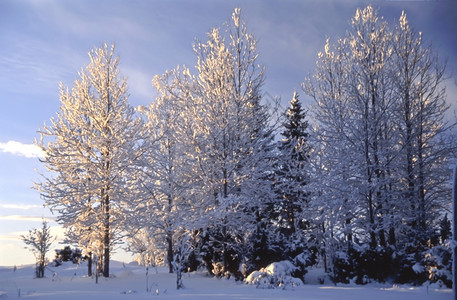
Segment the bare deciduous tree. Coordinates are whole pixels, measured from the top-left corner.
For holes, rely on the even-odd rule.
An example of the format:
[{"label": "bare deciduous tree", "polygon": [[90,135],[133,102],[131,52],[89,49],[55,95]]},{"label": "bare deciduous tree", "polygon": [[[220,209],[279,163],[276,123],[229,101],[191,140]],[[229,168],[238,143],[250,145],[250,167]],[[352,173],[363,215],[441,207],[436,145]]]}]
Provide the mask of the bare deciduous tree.
[{"label": "bare deciduous tree", "polygon": [[50,228],[45,220],[43,220],[41,229],[36,229],[38,228],[31,229],[27,235],[21,235],[20,238],[27,246],[25,247],[34,253],[36,260],[36,278],[43,278],[46,265],[46,253],[49,251],[52,244],[56,239],[51,235]]}]

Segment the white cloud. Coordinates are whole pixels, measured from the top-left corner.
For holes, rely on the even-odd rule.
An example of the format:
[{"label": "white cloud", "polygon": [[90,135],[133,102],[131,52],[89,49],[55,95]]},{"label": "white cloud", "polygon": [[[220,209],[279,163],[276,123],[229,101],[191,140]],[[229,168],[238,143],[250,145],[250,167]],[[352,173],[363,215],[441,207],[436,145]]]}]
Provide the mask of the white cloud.
[{"label": "white cloud", "polygon": [[33,144],[25,144],[15,141],[9,141],[6,143],[0,143],[0,151],[13,154],[14,155],[23,156],[29,158],[40,158],[44,156],[44,155],[41,149],[37,146]]},{"label": "white cloud", "polygon": [[43,205],[34,205],[16,204],[2,204],[0,207],[4,208],[5,209],[9,209],[26,210],[38,208],[43,208]]},{"label": "white cloud", "polygon": [[153,97],[155,91],[152,85],[152,78],[153,76],[148,73],[142,71],[131,67],[124,67],[121,74],[127,77],[127,83],[129,87],[129,92],[131,100],[138,101],[135,104],[147,105],[152,101]]},{"label": "white cloud", "polygon": [[5,216],[0,216],[0,220],[17,221],[24,221],[41,222],[44,220],[43,219],[48,222],[52,222],[54,221],[52,217],[42,217],[36,216],[16,215],[3,215]]}]

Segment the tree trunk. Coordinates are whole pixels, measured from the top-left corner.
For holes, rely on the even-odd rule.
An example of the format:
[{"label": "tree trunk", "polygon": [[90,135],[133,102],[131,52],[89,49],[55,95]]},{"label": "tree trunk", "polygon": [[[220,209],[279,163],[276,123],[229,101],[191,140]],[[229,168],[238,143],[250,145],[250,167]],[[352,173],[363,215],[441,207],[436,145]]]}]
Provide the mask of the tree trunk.
[{"label": "tree trunk", "polygon": [[320,225],[320,227],[322,231],[322,240],[321,255],[323,259],[325,273],[329,273],[329,269],[327,259],[326,246],[325,233],[325,225],[323,221]]},{"label": "tree trunk", "polygon": [[97,255],[95,256],[96,260],[96,268],[95,266],[96,271],[96,275],[99,276],[103,271],[103,247],[100,247],[98,250],[99,255]]},{"label": "tree trunk", "polygon": [[110,242],[109,231],[109,227],[107,228],[105,228],[104,237],[104,243],[103,262],[103,276],[105,277],[109,277],[109,271],[110,251]]},{"label": "tree trunk", "polygon": [[222,246],[223,264],[223,271],[221,275],[224,276],[227,271],[228,267],[228,261],[226,245],[227,240],[226,235],[226,230],[225,223],[222,231],[223,237]]},{"label": "tree trunk", "polygon": [[389,236],[388,243],[393,246],[396,246],[396,242],[395,231],[394,227],[390,227],[389,232]]},{"label": "tree trunk", "polygon": [[176,274],[177,278],[176,282],[177,290],[183,288],[182,279],[182,270],[181,261],[177,262],[178,265],[176,269]]},{"label": "tree trunk", "polygon": [[[374,218],[373,213],[372,194],[370,190],[368,200],[369,211],[368,209],[369,215],[369,223],[370,229],[369,227],[370,241],[370,246],[372,249],[376,248],[377,244],[376,239],[376,235],[374,231]],[[371,183],[371,179],[369,182]]]},{"label": "tree trunk", "polygon": [[170,233],[168,233],[166,238],[167,242],[167,257],[169,269],[169,273],[173,273],[173,245],[172,234]]},{"label": "tree trunk", "polygon": [[88,261],[88,276],[91,277],[92,275],[92,252],[89,252],[88,255],[89,256]]},{"label": "tree trunk", "polygon": [[382,247],[386,247],[387,245],[385,235],[385,231],[384,229],[380,229],[379,232],[379,236],[380,246]]},{"label": "tree trunk", "polygon": [[103,276],[105,277],[109,277],[109,273],[110,251],[110,201],[108,193],[109,188],[108,186],[105,190],[104,195],[104,211],[105,217],[103,239]]},{"label": "tree trunk", "polygon": [[454,299],[457,300],[457,286],[456,288],[457,282],[457,242],[456,244],[457,238],[457,168],[456,166],[454,173],[453,195],[453,233],[451,245],[452,245],[453,255],[453,262],[452,266],[453,274],[453,285]]},{"label": "tree trunk", "polygon": [[348,249],[348,250],[352,248],[353,244],[352,246],[353,238],[352,231],[350,227],[351,218],[346,218],[345,224],[346,228],[347,239]]}]

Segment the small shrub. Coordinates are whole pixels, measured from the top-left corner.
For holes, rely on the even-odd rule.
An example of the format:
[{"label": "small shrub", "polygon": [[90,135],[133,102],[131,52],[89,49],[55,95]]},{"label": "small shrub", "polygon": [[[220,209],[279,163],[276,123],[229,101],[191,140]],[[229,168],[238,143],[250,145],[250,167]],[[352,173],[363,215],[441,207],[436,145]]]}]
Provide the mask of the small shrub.
[{"label": "small shrub", "polygon": [[56,254],[54,262],[56,266],[60,266],[63,262],[67,262],[70,261],[75,264],[79,264],[81,261],[86,259],[88,257],[83,257],[82,254],[82,250],[77,248],[73,249],[69,246],[65,246],[63,249],[59,249],[55,250]]},{"label": "small shrub", "polygon": [[317,257],[316,253],[307,250],[297,255],[292,261],[292,263],[295,267],[295,270],[290,274],[294,277],[299,278],[303,281],[305,276],[308,271],[307,272],[307,267],[314,265],[317,261]]},{"label": "small shrub", "polygon": [[348,255],[348,253],[341,251],[337,251],[333,259],[333,274],[331,277],[333,282],[349,283],[352,278],[356,275],[355,270],[355,266],[352,257]]},{"label": "small shrub", "polygon": [[450,247],[441,246],[437,246],[432,248],[425,252],[424,261],[424,270],[428,275],[428,279],[430,283],[443,283],[447,288],[452,288],[452,274],[451,270],[452,258],[452,252]]},{"label": "small shrub", "polygon": [[421,245],[410,245],[400,252],[391,247],[380,247],[373,249],[366,247],[355,247],[350,249],[346,252],[342,251],[336,253],[333,260],[334,266],[332,279],[334,282],[364,284],[371,282],[373,280],[379,282],[384,282],[388,281],[392,283],[420,285],[424,284],[425,282],[443,284],[450,288],[452,284],[451,262],[452,254],[450,248],[445,246],[437,246],[429,248]]},{"label": "small shrub", "polygon": [[288,261],[282,261],[280,262],[276,262],[269,265],[265,268],[253,272],[245,279],[246,283],[254,285],[258,288],[266,289],[275,288],[281,288],[285,289],[288,287],[293,287],[301,285],[303,282],[299,279],[292,276],[292,274],[296,269],[292,262]]}]

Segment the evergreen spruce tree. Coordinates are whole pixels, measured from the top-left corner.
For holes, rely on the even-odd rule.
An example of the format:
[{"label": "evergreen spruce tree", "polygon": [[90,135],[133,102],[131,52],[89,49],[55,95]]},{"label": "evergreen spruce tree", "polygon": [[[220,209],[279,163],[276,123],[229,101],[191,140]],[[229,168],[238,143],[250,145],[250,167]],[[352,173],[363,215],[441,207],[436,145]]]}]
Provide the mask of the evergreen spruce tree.
[{"label": "evergreen spruce tree", "polygon": [[287,251],[295,250],[297,245],[293,245],[298,242],[297,235],[307,226],[303,216],[303,209],[307,202],[307,196],[304,189],[307,182],[306,170],[305,169],[309,154],[308,138],[306,114],[302,107],[296,92],[295,91],[293,97],[290,102],[290,106],[285,113],[285,119],[283,126],[282,139],[278,144],[279,156],[277,161],[276,172],[275,187],[278,198],[273,209],[275,217],[274,218],[280,232],[286,240]]}]

